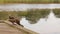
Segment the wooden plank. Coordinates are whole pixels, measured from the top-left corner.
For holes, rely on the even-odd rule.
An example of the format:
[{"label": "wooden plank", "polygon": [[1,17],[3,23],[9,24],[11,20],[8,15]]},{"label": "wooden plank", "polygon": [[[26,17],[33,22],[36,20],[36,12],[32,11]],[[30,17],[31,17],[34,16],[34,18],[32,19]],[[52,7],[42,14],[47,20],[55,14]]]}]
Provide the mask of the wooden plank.
[{"label": "wooden plank", "polygon": [[9,21],[5,21],[5,23],[12,27],[17,29],[23,32],[23,33],[30,34],[39,34],[35,32],[25,28],[20,26],[16,24],[16,25],[11,24]]},{"label": "wooden plank", "polygon": [[23,32],[19,31],[16,29],[15,28],[11,28],[11,27],[4,23],[0,23],[0,34],[23,34]]}]

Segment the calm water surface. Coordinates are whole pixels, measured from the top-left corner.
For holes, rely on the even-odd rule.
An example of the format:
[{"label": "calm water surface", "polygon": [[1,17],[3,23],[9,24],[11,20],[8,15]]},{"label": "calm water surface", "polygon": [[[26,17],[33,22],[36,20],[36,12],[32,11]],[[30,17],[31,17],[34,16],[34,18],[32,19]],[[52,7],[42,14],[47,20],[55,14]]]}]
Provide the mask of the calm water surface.
[{"label": "calm water surface", "polygon": [[17,11],[30,9],[33,8],[44,9],[48,8],[49,9],[60,8],[60,4],[10,4],[6,5],[0,5],[0,10],[4,10],[9,11],[7,10],[13,11],[13,10]]},{"label": "calm water surface", "polygon": [[[60,18],[56,18],[53,12],[51,11],[49,15],[48,14],[48,19],[46,21],[46,18],[42,18],[35,24],[31,24],[28,22],[29,21],[25,19],[27,18],[22,18],[21,23],[21,24],[25,26],[25,28],[27,28],[36,32],[40,34],[60,34]],[[0,10],[4,11],[2,10],[8,11],[8,10],[12,11],[16,10],[15,11],[25,10],[33,8],[44,9],[48,8],[49,9],[60,8],[60,4],[11,4],[7,5],[0,5]]]},{"label": "calm water surface", "polygon": [[24,17],[21,21],[21,25],[22,23],[25,27],[26,28],[27,28],[36,32],[42,34],[60,34],[60,18],[56,18],[53,12],[50,12],[49,16],[48,14],[48,18],[46,22],[46,18],[42,18],[35,24],[30,24]]}]

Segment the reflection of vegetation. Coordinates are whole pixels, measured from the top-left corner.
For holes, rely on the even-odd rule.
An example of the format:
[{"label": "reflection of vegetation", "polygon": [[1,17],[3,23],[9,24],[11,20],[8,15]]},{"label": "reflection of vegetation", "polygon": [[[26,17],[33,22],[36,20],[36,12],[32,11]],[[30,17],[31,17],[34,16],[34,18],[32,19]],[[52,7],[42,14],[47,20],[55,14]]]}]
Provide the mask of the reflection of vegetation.
[{"label": "reflection of vegetation", "polygon": [[54,9],[53,11],[55,15],[55,16],[60,18],[60,9]]},{"label": "reflection of vegetation", "polygon": [[6,11],[1,11],[0,14],[0,20],[3,19],[7,19],[9,15],[13,16],[17,16],[16,12],[14,11],[12,12],[8,11],[10,12]]},{"label": "reflection of vegetation", "polygon": [[17,16],[27,16],[28,12],[26,11],[18,11],[17,14]]},{"label": "reflection of vegetation", "polygon": [[0,20],[5,19],[7,19],[8,15],[7,17],[8,13],[6,12],[2,12],[4,11],[0,12]]},{"label": "reflection of vegetation", "polygon": [[1,11],[0,14],[0,19],[7,19],[9,15],[21,17],[23,16],[26,17],[27,20],[32,24],[36,23],[40,18],[45,18],[49,13],[50,12],[49,9],[30,9],[26,11],[16,11],[18,12],[14,11],[13,12],[9,11],[5,12],[7,11]]},{"label": "reflection of vegetation", "polygon": [[8,15],[14,16],[17,16],[17,12],[15,11],[10,11],[9,10]]},{"label": "reflection of vegetation", "polygon": [[28,10],[28,16],[27,14],[26,19],[30,21],[31,24],[36,23],[40,18],[44,18],[48,15],[50,11],[45,9],[39,9],[41,10],[37,9],[30,9],[32,10]]},{"label": "reflection of vegetation", "polygon": [[[50,12],[50,10],[48,9],[30,9],[26,11],[12,11],[14,12],[9,11],[5,12],[7,11],[0,11],[0,20],[3,19],[7,19],[9,15],[22,17],[22,16],[26,17],[27,20],[32,24],[36,23],[40,18],[45,18]],[[55,15],[55,16],[60,18],[60,9],[53,9],[53,11]]]}]

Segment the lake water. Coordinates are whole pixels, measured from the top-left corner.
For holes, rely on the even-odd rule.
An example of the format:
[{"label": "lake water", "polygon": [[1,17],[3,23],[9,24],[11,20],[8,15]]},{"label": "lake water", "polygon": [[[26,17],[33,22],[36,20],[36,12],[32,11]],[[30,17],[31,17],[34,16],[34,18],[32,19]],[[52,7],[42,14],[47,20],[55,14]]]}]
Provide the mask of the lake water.
[{"label": "lake water", "polygon": [[[56,18],[53,12],[51,11],[49,15],[48,14],[48,19],[46,21],[46,18],[42,18],[35,24],[31,24],[28,22],[29,21],[25,19],[27,18],[22,18],[21,23],[23,26],[24,24],[24,27],[34,31],[40,34],[60,34],[60,18]],[[5,11],[11,10],[9,11],[15,11],[13,10],[18,11],[19,11],[22,10],[20,11],[24,10],[22,11],[33,8],[36,9],[34,8],[43,9],[49,8],[48,9],[60,8],[60,4],[9,4],[7,5],[0,5],[0,10],[2,11],[6,10]]]},{"label": "lake water", "polygon": [[0,5],[0,10],[4,10],[9,11],[7,10],[13,11],[13,10],[17,11],[30,9],[33,8],[44,9],[48,8],[49,9],[60,8],[60,4],[10,4],[6,5]]},{"label": "lake water", "polygon": [[42,18],[35,24],[31,24],[24,18],[22,18],[21,23],[22,24],[26,27],[24,28],[27,28],[36,32],[42,34],[60,34],[60,18],[56,18],[53,12],[51,11],[49,15],[48,14],[48,18],[46,22],[46,18]]}]

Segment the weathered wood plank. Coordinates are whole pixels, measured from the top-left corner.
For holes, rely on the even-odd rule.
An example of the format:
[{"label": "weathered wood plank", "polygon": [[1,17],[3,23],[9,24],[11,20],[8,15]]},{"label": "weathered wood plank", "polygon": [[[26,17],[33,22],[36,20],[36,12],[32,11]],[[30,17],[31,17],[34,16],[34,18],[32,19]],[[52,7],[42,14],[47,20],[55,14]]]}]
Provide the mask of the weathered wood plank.
[{"label": "weathered wood plank", "polygon": [[23,32],[23,33],[30,34],[39,34],[35,32],[25,28],[20,26],[16,24],[16,25],[11,24],[9,21],[5,21],[6,24],[10,25],[10,26],[19,30]]},{"label": "weathered wood plank", "polygon": [[0,34],[23,34],[23,32],[19,31],[16,29],[15,28],[11,28],[11,27],[4,23],[0,23]]}]

